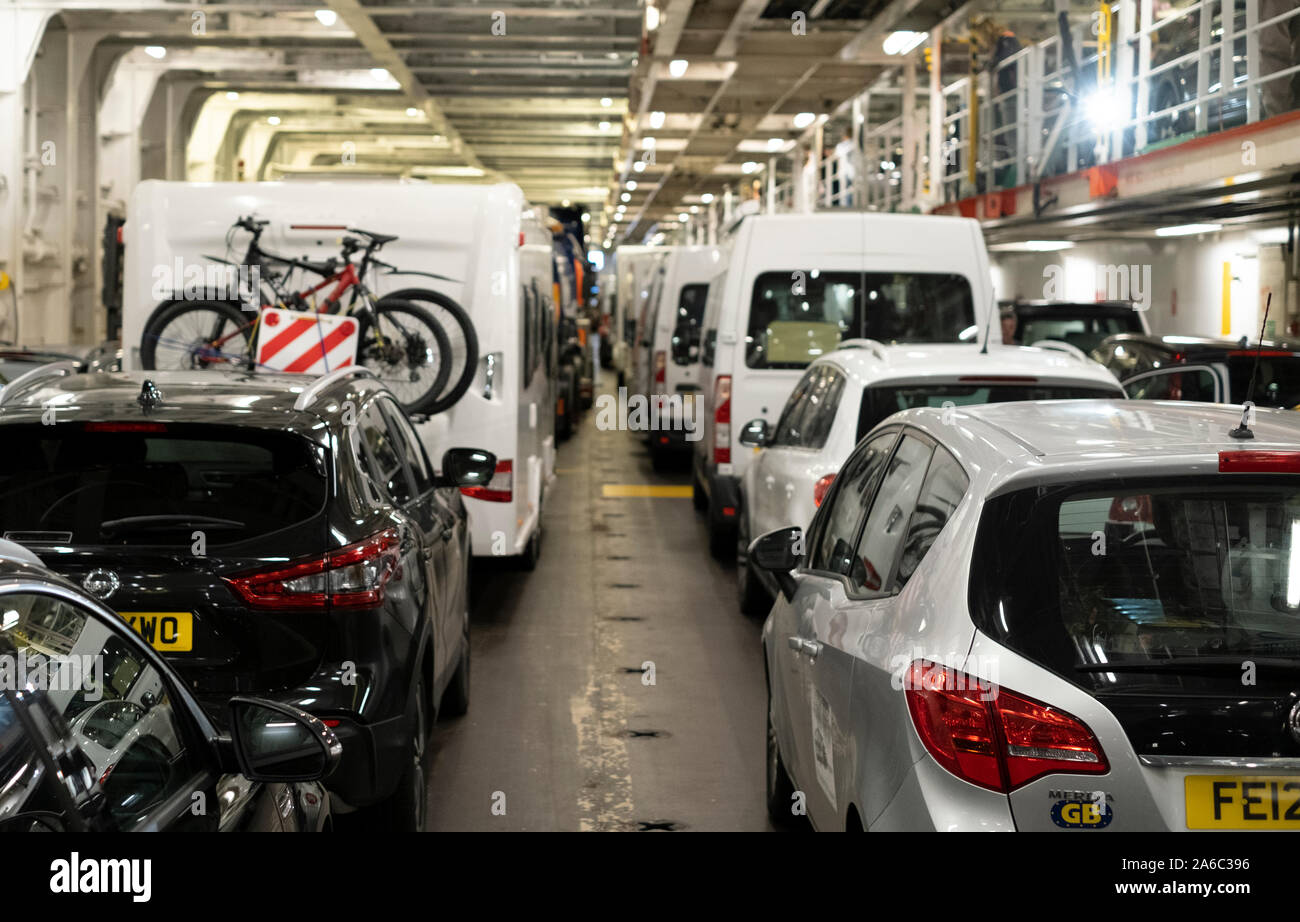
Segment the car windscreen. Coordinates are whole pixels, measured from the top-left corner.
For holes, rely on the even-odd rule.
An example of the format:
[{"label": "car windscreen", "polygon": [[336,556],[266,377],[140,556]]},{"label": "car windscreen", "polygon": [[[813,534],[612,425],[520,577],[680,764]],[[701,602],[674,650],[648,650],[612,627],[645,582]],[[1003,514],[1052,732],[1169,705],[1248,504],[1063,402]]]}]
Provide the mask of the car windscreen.
[{"label": "car windscreen", "polygon": [[1122,398],[1124,394],[1117,388],[1081,385],[963,383],[954,381],[949,383],[902,385],[875,385],[864,389],[859,419],[858,440],[884,419],[896,412],[921,407],[963,406],[1014,401],[1073,399]]},{"label": "car windscreen", "polygon": [[1253,663],[1291,689],[1300,665],[1300,483],[1297,479],[1243,475],[1228,482],[1222,477],[1131,479],[1028,489],[989,499],[983,511],[970,572],[971,612],[977,626],[1000,643],[1092,692],[1173,691],[1188,695],[1225,689],[1241,696],[1244,663]]},{"label": "car windscreen", "polygon": [[683,286],[680,292],[671,343],[671,353],[674,363],[680,365],[690,365],[698,358],[700,343],[700,330],[703,320],[709,285],[705,283],[697,283]]},{"label": "car windscreen", "polygon": [[752,368],[792,369],[805,368],[813,359],[833,349],[842,339],[869,338],[888,343],[937,343],[973,341],[976,333],[971,285],[963,275],[939,273],[873,273],[813,270],[761,273],[753,286],[745,344],[747,365]]},{"label": "car windscreen", "polygon": [[[1300,405],[1300,357],[1289,354],[1271,356],[1266,353],[1260,357],[1253,390],[1249,395],[1251,372],[1255,359],[1254,354],[1243,351],[1228,358],[1227,364],[1232,403],[1242,403],[1247,399],[1252,399],[1257,406],[1273,408],[1293,409]],[[1188,362],[1194,362],[1195,358],[1189,358]]]},{"label": "car windscreen", "polygon": [[1129,310],[1123,312],[1076,314],[1063,313],[1022,315],[1017,323],[1016,340],[1020,345],[1031,345],[1043,340],[1053,340],[1069,343],[1087,354],[1096,349],[1106,337],[1123,333],[1142,333],[1141,319],[1135,311]]},{"label": "car windscreen", "polygon": [[220,545],[244,541],[304,523],[322,513],[328,492],[323,450],[301,436],[284,432],[214,424],[93,423],[18,424],[2,427],[6,451],[0,454],[0,536],[31,544],[189,546],[199,530],[208,544]]}]

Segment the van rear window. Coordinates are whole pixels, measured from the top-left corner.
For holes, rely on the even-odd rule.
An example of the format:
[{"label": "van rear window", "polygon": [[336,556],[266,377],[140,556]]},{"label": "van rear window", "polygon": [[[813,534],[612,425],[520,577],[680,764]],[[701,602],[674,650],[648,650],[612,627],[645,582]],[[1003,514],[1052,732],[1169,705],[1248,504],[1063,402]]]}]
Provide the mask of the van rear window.
[{"label": "van rear window", "polygon": [[806,367],[813,359],[833,349],[843,339],[866,337],[888,343],[975,341],[976,332],[972,291],[966,277],[957,274],[829,272],[814,269],[763,273],[755,280],[746,335],[746,364],[752,368],[793,369]]},{"label": "van rear window", "polygon": [[202,531],[211,545],[231,544],[288,528],[318,516],[324,508],[328,490],[323,450],[297,434],[248,428],[194,424],[167,424],[143,431],[103,424],[108,431],[95,431],[90,424],[4,426],[6,451],[0,454],[0,536],[22,543],[136,546],[189,546],[195,531]]}]

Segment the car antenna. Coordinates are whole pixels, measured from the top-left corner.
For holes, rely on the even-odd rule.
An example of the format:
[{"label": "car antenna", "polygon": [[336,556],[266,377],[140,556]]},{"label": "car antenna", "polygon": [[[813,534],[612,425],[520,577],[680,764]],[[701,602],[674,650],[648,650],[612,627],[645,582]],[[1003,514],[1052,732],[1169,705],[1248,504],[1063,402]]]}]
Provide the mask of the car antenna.
[{"label": "car antenna", "polygon": [[1271,290],[1267,297],[1259,341],[1257,347],[1243,409],[1241,421],[1237,427],[1229,431],[1229,436],[1236,439],[1254,439],[1254,434],[1248,426],[1250,412],[1253,407],[1252,400],[1257,372],[1262,349],[1263,336],[1267,326],[1267,321],[1272,295]]},{"label": "car antenna", "polygon": [[991,333],[991,323],[992,315],[996,307],[996,302],[990,306],[986,320],[986,325],[983,342],[980,354],[984,355],[988,354],[988,344]]}]

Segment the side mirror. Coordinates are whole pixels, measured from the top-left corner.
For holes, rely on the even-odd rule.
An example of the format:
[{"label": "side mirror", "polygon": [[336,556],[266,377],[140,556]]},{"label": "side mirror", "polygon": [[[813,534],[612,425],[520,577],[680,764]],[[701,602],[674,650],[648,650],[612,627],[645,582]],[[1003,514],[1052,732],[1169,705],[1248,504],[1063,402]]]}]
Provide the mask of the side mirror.
[{"label": "side mirror", "polygon": [[495,473],[497,460],[495,454],[481,449],[465,448],[451,448],[446,451],[442,460],[442,480],[447,485],[464,487],[475,486],[486,486],[492,479]]},{"label": "side mirror", "polygon": [[231,739],[241,774],[256,782],[289,782],[322,780],[334,770],[342,754],[342,746],[334,732],[318,719],[294,706],[256,698],[236,697],[229,701],[231,717]]},{"label": "side mirror", "polygon": [[739,442],[744,445],[760,447],[769,443],[772,433],[770,424],[764,418],[755,418],[746,423],[739,435]]},{"label": "side mirror", "polygon": [[804,556],[804,539],[801,527],[785,527],[764,534],[753,540],[748,549],[748,559],[758,566],[771,572],[787,601],[792,599],[798,584],[790,572],[799,566]]}]

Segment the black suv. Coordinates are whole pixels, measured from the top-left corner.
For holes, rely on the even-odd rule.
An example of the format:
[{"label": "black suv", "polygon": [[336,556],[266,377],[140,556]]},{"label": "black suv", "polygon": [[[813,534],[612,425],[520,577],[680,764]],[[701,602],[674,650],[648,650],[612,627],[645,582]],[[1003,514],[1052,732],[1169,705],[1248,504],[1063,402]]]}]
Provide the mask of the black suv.
[{"label": "black suv", "polygon": [[419,828],[424,823],[426,743],[435,714],[462,714],[468,705],[469,652],[468,599],[469,533],[458,486],[487,483],[496,458],[476,449],[451,449],[437,474],[396,398],[365,369],[344,369],[316,379],[276,374],[157,372],[75,374],[51,365],[51,372],[0,392],[0,536],[28,546],[48,564],[114,609],[171,662],[215,719],[233,695],[255,695],[294,705],[324,720],[343,744],[342,761],[328,783],[337,813],[360,807],[388,828]]},{"label": "black suv", "polygon": [[1064,342],[1088,354],[1107,336],[1125,333],[1146,333],[1142,312],[1130,301],[1074,302],[1048,301],[1017,301],[1005,303],[1001,310],[1004,316],[1010,314],[1014,319],[1014,332],[1008,338],[1004,324],[1004,342],[1008,344],[1031,345],[1047,340]]},{"label": "black suv", "polygon": [[[1181,400],[1241,404],[1250,399],[1259,407],[1294,409],[1300,404],[1300,343],[1284,341],[1257,341],[1188,337],[1123,334],[1106,338],[1091,354],[1121,381],[1130,398],[1140,399]],[[1252,394],[1248,392],[1257,354],[1260,358]]]}]

